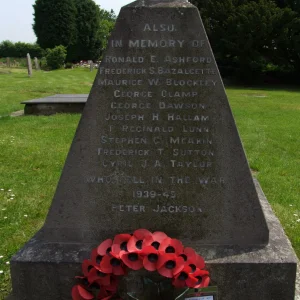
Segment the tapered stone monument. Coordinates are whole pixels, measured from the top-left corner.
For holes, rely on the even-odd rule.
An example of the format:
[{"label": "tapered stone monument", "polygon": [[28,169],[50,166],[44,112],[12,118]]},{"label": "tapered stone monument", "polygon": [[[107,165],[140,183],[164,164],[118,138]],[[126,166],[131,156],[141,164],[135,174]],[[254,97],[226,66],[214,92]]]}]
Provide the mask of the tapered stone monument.
[{"label": "tapered stone monument", "polygon": [[35,69],[38,71],[40,71],[40,65],[37,57],[34,57]]},{"label": "tapered stone monument", "polygon": [[32,75],[32,63],[31,58],[29,53],[28,52],[26,58],[27,62],[27,66],[28,76],[31,77]]},{"label": "tapered stone monument", "polygon": [[88,61],[90,68],[90,72],[92,72],[94,68],[94,64],[92,60],[90,60]]},{"label": "tapered stone monument", "polygon": [[160,230],[194,248],[206,259],[214,284],[218,286],[218,300],[252,299],[271,300],[292,300],[294,295],[296,257],[278,221],[274,215],[258,184],[253,181],[219,72],[197,8],[184,0],[168,1],[141,0],[132,3],[122,8],[87,102],[67,159],[49,212],[44,226],[12,260],[11,267],[15,300],[70,299],[70,291],[74,281],[74,276],[80,273],[80,262],[88,257],[91,249],[105,239],[121,232],[131,232],[138,228],[146,228],[152,231]]}]

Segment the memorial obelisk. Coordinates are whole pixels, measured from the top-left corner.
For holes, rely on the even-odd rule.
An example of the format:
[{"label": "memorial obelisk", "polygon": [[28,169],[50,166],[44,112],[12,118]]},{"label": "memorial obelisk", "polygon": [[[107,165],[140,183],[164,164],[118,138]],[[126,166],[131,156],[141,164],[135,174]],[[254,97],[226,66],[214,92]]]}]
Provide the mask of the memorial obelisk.
[{"label": "memorial obelisk", "polygon": [[[70,299],[70,291],[83,259],[89,257],[90,250],[101,241],[118,233],[131,232],[138,228],[146,228],[152,231],[163,231],[199,251],[207,261],[213,279],[219,290],[219,300],[248,299],[274,300],[281,299],[292,300],[295,277],[296,259],[292,249],[278,221],[273,214],[258,184],[254,183],[229,104],[218,68],[197,8],[185,0],[140,0],[123,7],[117,20],[80,121],[44,226],[12,260],[11,266],[15,300],[37,300]],[[282,277],[286,280],[282,286]]]}]

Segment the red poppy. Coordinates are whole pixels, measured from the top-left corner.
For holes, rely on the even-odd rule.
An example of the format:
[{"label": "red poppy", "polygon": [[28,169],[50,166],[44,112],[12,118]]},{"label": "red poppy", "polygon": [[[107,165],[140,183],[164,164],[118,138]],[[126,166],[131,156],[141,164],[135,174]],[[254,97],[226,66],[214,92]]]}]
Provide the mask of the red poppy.
[{"label": "red poppy", "polygon": [[100,290],[97,296],[97,298],[98,300],[102,299],[100,300],[105,300],[105,299],[107,300],[112,298],[113,294],[109,292],[104,288],[100,288]]},{"label": "red poppy", "polygon": [[184,252],[183,251],[184,248],[182,244],[179,240],[176,239],[166,238],[161,243],[159,247],[159,251],[166,253],[174,253],[178,255],[179,255]]},{"label": "red poppy", "polygon": [[155,247],[151,246],[147,246],[143,248],[141,254],[143,257],[143,267],[149,271],[154,271],[157,269],[157,265],[160,253],[159,252]]},{"label": "red poppy", "polygon": [[184,259],[181,257],[173,253],[161,253],[158,260],[157,265],[157,270],[162,276],[170,278],[174,277],[174,275],[178,274],[184,267]]},{"label": "red poppy", "polygon": [[167,239],[168,237],[165,233],[161,232],[155,232],[151,235],[147,236],[144,240],[143,246],[150,246],[150,245],[154,247],[154,248],[158,250],[160,245],[161,244],[163,240]]},{"label": "red poppy", "polygon": [[[103,298],[97,298],[103,300],[108,300],[113,299],[111,298],[115,295],[113,295]],[[113,298],[117,300],[123,300],[120,298]],[[98,295],[98,297],[99,297],[99,296]]]},{"label": "red poppy", "polygon": [[112,250],[115,253],[120,253],[120,251],[128,251],[127,246],[127,244],[132,235],[129,234],[118,234],[120,235],[116,235],[113,241]]},{"label": "red poppy", "polygon": [[98,294],[98,299],[104,300],[108,300],[112,299],[112,295],[104,298],[103,299],[100,295],[100,298]]},{"label": "red poppy", "polygon": [[82,270],[85,277],[88,277],[89,273],[94,267],[94,265],[92,261],[88,260],[84,260],[82,264]]},{"label": "red poppy", "polygon": [[100,264],[100,269],[101,267],[102,272],[110,274],[119,275],[124,275],[124,270],[122,261],[118,258],[110,255],[105,255],[102,260]]},{"label": "red poppy", "polygon": [[138,239],[143,240],[145,237],[153,235],[152,234],[149,230],[145,229],[139,229],[137,230],[133,233],[133,237],[134,236]]},{"label": "red poppy", "polygon": [[193,276],[198,280],[194,287],[195,288],[201,288],[206,287],[208,286],[210,281],[209,272],[205,270],[202,270],[198,269],[191,275]]},{"label": "red poppy", "polygon": [[81,285],[76,285],[72,290],[72,296],[73,300],[90,300],[95,299],[93,293],[97,291],[97,300],[107,300],[115,298],[118,288],[119,276],[126,275],[129,269],[139,270],[143,267],[149,271],[153,271],[157,270],[162,276],[173,279],[172,282],[175,287],[181,288],[186,286],[190,288],[200,288],[208,286],[210,281],[209,272],[204,270],[205,264],[203,258],[199,255],[191,248],[184,248],[182,244],[179,240],[170,238],[164,232],[155,232],[152,234],[148,229],[138,229],[132,234],[117,234],[113,240],[108,239],[101,243],[97,248],[92,251],[90,260],[83,260],[82,267],[84,277],[75,277],[81,279]]},{"label": "red poppy", "polygon": [[97,251],[98,255],[102,256],[106,256],[105,255],[110,253],[111,251],[112,241],[113,243],[112,239],[108,239],[104,241],[97,247]]},{"label": "red poppy", "polygon": [[191,267],[191,273],[195,272],[198,267],[198,269],[202,269],[206,266],[205,265],[203,258],[196,253],[195,250],[189,247],[185,247],[183,252],[179,256],[183,257],[185,261],[185,264]]},{"label": "red poppy", "polygon": [[111,285],[105,286],[101,288],[99,293],[97,299],[103,299],[101,300],[107,299],[111,299],[117,291],[118,286],[119,282],[119,280],[116,276],[112,275],[111,276],[111,280],[110,284]]},{"label": "red poppy", "polygon": [[183,257],[187,265],[189,265],[191,263],[196,264],[197,262],[197,255],[195,251],[193,251],[195,250],[189,247],[186,247],[180,255],[182,257]]},{"label": "red poppy", "polygon": [[75,300],[90,300],[94,299],[94,295],[93,295],[89,292],[82,286],[81,285],[77,285],[72,288],[72,299]]},{"label": "red poppy", "polygon": [[87,278],[90,284],[96,283],[101,286],[106,286],[110,285],[110,274],[103,273],[100,268],[95,267],[90,271],[88,276]]},{"label": "red poppy", "polygon": [[104,298],[103,299],[100,295],[100,298],[98,295],[98,299],[104,300],[108,300],[112,299],[113,296],[112,295]]},{"label": "red poppy", "polygon": [[143,269],[143,259],[139,254],[139,252],[131,252],[121,251],[120,254],[120,256],[125,265],[134,270],[140,270],[142,267]]},{"label": "red poppy", "polygon": [[134,252],[141,251],[143,246],[143,242],[145,238],[149,237],[152,235],[151,232],[145,229],[139,229],[135,231],[129,240],[127,246],[128,251],[130,252]]},{"label": "red poppy", "polygon": [[173,279],[172,284],[177,288],[183,288],[186,286],[190,288],[192,288],[197,284],[198,280],[198,279],[194,277],[191,273],[191,269],[189,266],[185,266],[178,274],[177,273]]},{"label": "red poppy", "polygon": [[91,256],[91,260],[94,265],[100,265],[101,259],[102,261],[103,256],[99,255],[97,249],[98,248],[96,248],[92,250]]},{"label": "red poppy", "polygon": [[119,280],[116,276],[112,275],[111,276],[110,285],[106,286],[105,287],[106,290],[113,293],[116,293],[118,288]]},{"label": "red poppy", "polygon": [[205,262],[202,256],[201,256],[197,254],[197,262],[196,267],[199,269],[204,269],[205,267]]}]

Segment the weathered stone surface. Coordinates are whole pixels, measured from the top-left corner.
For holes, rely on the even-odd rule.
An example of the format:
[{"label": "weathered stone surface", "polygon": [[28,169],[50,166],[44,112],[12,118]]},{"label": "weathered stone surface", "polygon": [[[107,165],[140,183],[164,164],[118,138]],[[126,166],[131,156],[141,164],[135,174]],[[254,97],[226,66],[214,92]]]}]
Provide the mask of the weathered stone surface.
[{"label": "weathered stone surface", "polygon": [[22,104],[43,104],[62,103],[86,103],[88,96],[88,94],[58,94],[47,97],[35,99],[24,101],[20,103]]},{"label": "weathered stone surface", "polygon": [[29,53],[27,53],[27,58],[26,56],[27,62],[27,66],[28,76],[31,77],[32,75],[32,63],[31,58]]},{"label": "weathered stone surface", "polygon": [[38,72],[40,69],[40,65],[37,57],[34,57],[35,68]]},{"label": "weathered stone surface", "polygon": [[27,115],[52,115],[58,113],[82,113],[82,112],[84,108],[84,103],[68,103],[70,104],[64,103],[58,103],[56,102],[52,104],[26,104],[24,108],[24,114]]},{"label": "weathered stone surface", "polygon": [[218,70],[197,9],[185,1],[148,2],[155,7],[138,6],[144,1],[133,3],[123,8],[109,43],[109,47],[99,69],[68,157],[47,219],[42,232],[47,240],[56,241],[92,242],[125,230],[129,232],[132,228],[143,227],[153,230],[163,229],[169,234],[181,239],[189,236],[203,244],[230,245],[262,245],[268,243],[268,231],[242,146]]},{"label": "weathered stone surface", "polygon": [[[87,102],[44,226],[28,244],[13,258],[11,263],[15,300],[69,299],[74,276],[80,273],[80,263],[99,242],[120,232],[131,232],[135,229],[143,227],[153,231],[160,230],[183,241],[186,246],[191,246],[205,258],[212,273],[212,279],[219,288],[220,300],[250,299],[275,300],[293,300],[295,284],[296,258],[291,246],[271,210],[259,187],[255,187],[218,70],[197,9],[186,1],[141,1],[128,5],[122,9]],[[41,277],[41,282],[35,285],[34,279]]]},{"label": "weathered stone surface", "polygon": [[11,66],[11,62],[9,57],[7,57],[6,60],[6,65],[9,69]]},{"label": "weathered stone surface", "polygon": [[90,66],[90,71],[92,72],[94,68],[94,64],[92,60],[89,60],[88,62]]},{"label": "weathered stone surface", "polygon": [[13,112],[9,115],[12,117],[17,117],[24,116],[24,111],[22,110],[17,111]]},{"label": "weathered stone surface", "polygon": [[24,110],[25,115],[50,115],[58,113],[82,113],[89,94],[58,94],[44,98],[36,99],[20,102],[25,105]]},{"label": "weathered stone surface", "polygon": [[[265,247],[242,247],[222,246],[218,247],[212,246],[204,247],[195,240],[188,239],[184,240],[185,246],[191,246],[206,258],[207,265],[211,272],[213,283],[218,286],[218,300],[233,300],[237,299],[250,300],[256,299],[263,300],[294,300],[295,282],[297,259],[291,246],[278,220],[274,214],[257,181],[256,187],[267,222],[270,233],[269,244]],[[75,282],[74,276],[81,274],[80,262],[84,259],[89,257],[90,251],[98,243],[86,244],[51,243],[43,242],[36,236],[11,260],[11,267],[13,280],[14,300],[51,300],[55,299],[64,300],[70,300],[70,291]],[[41,282],[36,280],[42,278]]]}]

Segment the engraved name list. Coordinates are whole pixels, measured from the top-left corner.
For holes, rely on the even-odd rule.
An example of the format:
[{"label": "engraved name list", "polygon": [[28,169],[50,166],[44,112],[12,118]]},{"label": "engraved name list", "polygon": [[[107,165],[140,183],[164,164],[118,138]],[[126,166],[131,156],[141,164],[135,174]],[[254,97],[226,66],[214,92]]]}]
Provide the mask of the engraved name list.
[{"label": "engraved name list", "polygon": [[[202,50],[208,46],[205,37],[189,41],[184,38],[184,32],[172,24],[146,24],[139,25],[137,36],[146,35],[145,39],[110,40],[110,47],[114,49],[115,56],[106,56],[98,71],[101,75],[96,84],[102,88],[110,91],[112,101],[107,101],[105,113],[101,117],[106,123],[98,142],[99,146],[95,151],[98,155],[101,174],[92,174],[84,179],[87,184],[109,185],[113,189],[122,187],[126,194],[120,202],[112,201],[111,213],[139,213],[202,214],[206,209],[198,203],[204,203],[206,199],[199,200],[195,195],[204,190],[222,188],[226,179],[216,174],[215,158],[217,150],[213,136],[215,130],[211,124],[218,117],[214,113],[208,97],[204,97],[219,84],[217,71],[212,57]],[[195,199],[190,199],[187,204],[186,198],[193,195]],[[135,54],[124,57],[124,53]]]}]

